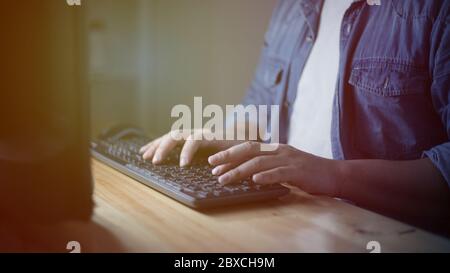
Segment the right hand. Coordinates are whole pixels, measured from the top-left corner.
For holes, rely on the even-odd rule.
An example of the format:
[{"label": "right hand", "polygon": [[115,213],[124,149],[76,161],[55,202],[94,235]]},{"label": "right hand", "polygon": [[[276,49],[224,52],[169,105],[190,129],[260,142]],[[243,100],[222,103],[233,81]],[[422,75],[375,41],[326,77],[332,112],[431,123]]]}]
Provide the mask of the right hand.
[{"label": "right hand", "polygon": [[201,149],[207,148],[221,151],[244,142],[244,141],[214,140],[205,140],[214,138],[205,136],[212,136],[211,131],[203,129],[197,129],[186,139],[180,136],[181,133],[177,131],[172,131],[161,137],[154,140],[141,148],[140,152],[143,156],[144,160],[151,160],[153,164],[161,164],[168,155],[172,149],[178,145],[183,144],[183,147],[180,156],[180,166],[183,167],[188,166],[192,161],[196,152]]}]

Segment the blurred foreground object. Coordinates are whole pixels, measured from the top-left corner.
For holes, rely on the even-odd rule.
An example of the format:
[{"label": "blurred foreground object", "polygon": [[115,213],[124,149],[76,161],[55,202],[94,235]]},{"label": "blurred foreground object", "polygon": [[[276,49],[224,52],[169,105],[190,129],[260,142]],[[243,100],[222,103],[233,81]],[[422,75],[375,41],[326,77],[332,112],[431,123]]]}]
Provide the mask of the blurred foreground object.
[{"label": "blurred foreground object", "polygon": [[12,223],[22,227],[37,224],[55,224],[62,221],[73,220],[90,220],[93,204],[91,175],[89,165],[88,140],[88,106],[85,82],[83,24],[81,19],[82,7],[68,6],[66,1],[54,0],[29,0],[25,1],[5,1],[0,11],[1,54],[0,133],[0,223]]}]

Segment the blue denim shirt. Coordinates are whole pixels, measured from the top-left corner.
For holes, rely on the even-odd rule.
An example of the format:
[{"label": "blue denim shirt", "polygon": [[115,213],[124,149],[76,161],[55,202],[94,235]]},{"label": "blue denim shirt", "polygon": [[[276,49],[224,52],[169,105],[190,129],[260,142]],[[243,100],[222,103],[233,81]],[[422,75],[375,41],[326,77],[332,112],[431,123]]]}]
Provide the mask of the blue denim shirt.
[{"label": "blue denim shirt", "polygon": [[[428,156],[450,184],[450,76],[450,38],[449,17],[450,1],[442,0],[381,0],[381,5],[370,5],[365,1],[357,1],[345,12],[340,35],[340,62],[336,85],[331,136],[334,159],[367,159],[410,160]],[[289,123],[297,93],[298,82],[317,35],[323,0],[280,0],[273,14],[255,77],[244,100],[244,104],[269,105],[280,105],[281,113],[279,123],[281,144],[287,142]]]}]

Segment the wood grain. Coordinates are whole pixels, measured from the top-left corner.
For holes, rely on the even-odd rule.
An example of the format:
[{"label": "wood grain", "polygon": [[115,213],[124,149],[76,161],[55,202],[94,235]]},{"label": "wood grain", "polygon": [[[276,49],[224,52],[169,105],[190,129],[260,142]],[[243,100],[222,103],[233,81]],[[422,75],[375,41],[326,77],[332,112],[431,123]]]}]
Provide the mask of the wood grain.
[{"label": "wood grain", "polygon": [[382,252],[450,252],[450,241],[438,236],[332,198],[312,196],[293,188],[291,194],[278,200],[200,211],[193,210],[93,159],[92,163],[95,182],[95,197],[96,205],[94,222],[111,232],[122,244],[125,252],[370,252],[365,248],[369,241],[380,241]]}]

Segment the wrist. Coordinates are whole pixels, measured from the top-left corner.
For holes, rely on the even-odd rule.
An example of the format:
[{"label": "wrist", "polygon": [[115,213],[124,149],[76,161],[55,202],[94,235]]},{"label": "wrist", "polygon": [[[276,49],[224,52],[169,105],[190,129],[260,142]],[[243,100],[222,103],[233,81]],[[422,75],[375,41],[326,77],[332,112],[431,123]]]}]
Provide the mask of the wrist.
[{"label": "wrist", "polygon": [[331,182],[332,193],[331,193],[333,197],[341,198],[345,198],[345,185],[347,178],[349,170],[348,166],[347,161],[341,160],[330,160],[331,168],[330,166],[331,173],[330,171],[331,177],[329,178],[330,184]]}]

